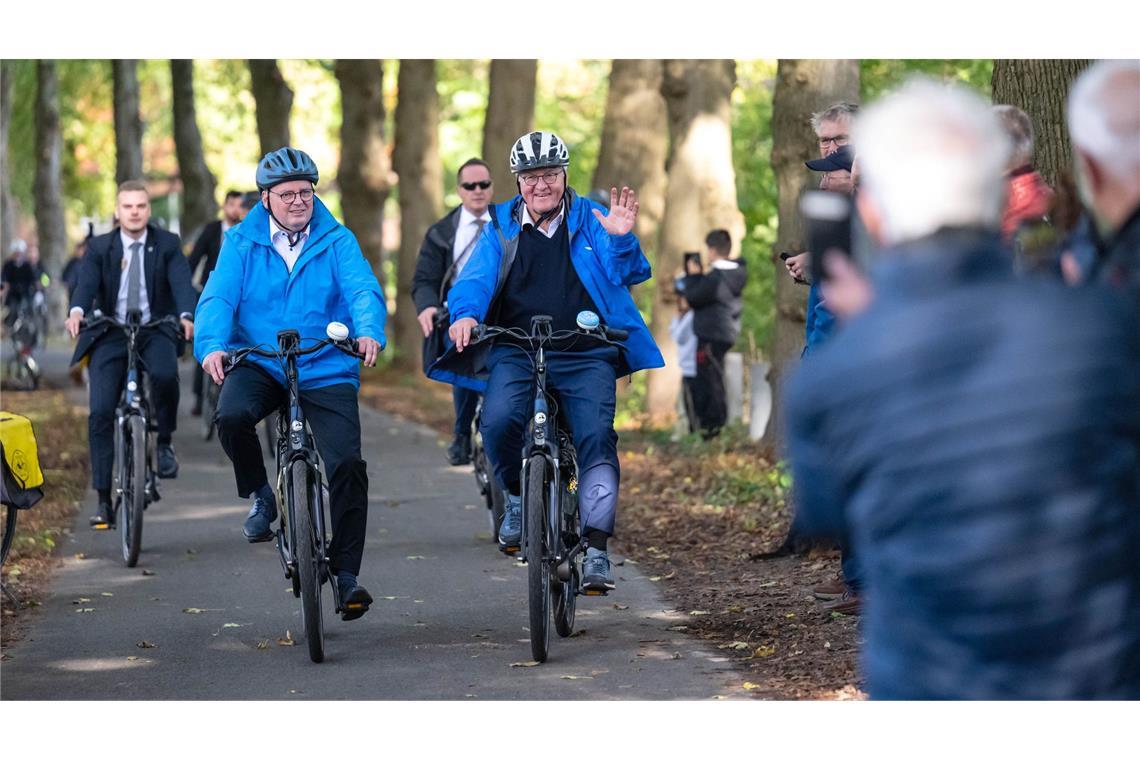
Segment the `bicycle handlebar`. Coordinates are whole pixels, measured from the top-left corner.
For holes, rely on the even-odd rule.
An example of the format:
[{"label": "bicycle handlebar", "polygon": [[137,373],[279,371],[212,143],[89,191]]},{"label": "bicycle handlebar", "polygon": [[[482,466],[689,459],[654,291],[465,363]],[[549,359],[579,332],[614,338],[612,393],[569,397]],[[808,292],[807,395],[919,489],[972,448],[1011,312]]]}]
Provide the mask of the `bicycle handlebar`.
[{"label": "bicycle handlebar", "polygon": [[[354,358],[363,359],[365,355],[361,352],[357,351],[352,338],[347,338],[343,341],[336,341],[329,339],[300,338],[298,342],[297,346],[283,351],[279,349],[269,350],[260,348],[256,346],[237,349],[231,353],[225,369],[227,373],[233,369],[250,354],[270,358],[282,359],[290,355],[298,357],[314,353],[329,345]],[[300,348],[299,344],[300,340],[316,340],[316,344],[307,348]]]},{"label": "bicycle handlebar", "polygon": [[153,329],[165,325],[169,325],[176,328],[180,327],[180,319],[169,314],[146,323],[138,323],[122,322],[115,318],[104,314],[100,314],[89,318],[83,318],[80,323],[80,331],[90,329],[106,324],[126,330],[135,327],[139,329]]},{"label": "bicycle handlebar", "polygon": [[628,330],[601,325],[591,330],[580,329],[555,331],[547,333],[528,333],[519,328],[506,328],[479,323],[472,331],[472,343],[481,342],[502,335],[531,343],[548,343],[576,337],[587,337],[616,347],[624,351],[628,348],[619,342],[629,338]]}]

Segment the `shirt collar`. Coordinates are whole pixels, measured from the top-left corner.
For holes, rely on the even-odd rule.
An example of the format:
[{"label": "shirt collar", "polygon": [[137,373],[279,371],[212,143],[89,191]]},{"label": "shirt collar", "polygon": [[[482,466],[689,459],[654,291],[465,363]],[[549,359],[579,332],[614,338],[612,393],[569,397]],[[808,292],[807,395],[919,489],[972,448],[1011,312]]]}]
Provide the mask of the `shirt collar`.
[{"label": "shirt collar", "polygon": [[[290,233],[278,225],[271,215],[269,219],[270,225],[270,232],[271,240],[276,240],[279,233],[288,236]],[[307,239],[311,229],[311,221],[301,232],[299,241]]]},{"label": "shirt collar", "polygon": [[[525,202],[520,204],[519,219],[519,225],[525,228],[528,225],[535,226],[534,222],[528,209]],[[558,214],[552,218],[549,228],[555,228],[562,223],[563,218],[565,214],[565,198]]]},{"label": "shirt collar", "polygon": [[142,244],[141,250],[145,250],[147,240],[148,230],[144,228],[142,236],[137,240],[131,238],[120,226],[120,236],[124,252],[129,252],[132,244],[136,242]]},{"label": "shirt collar", "polygon": [[460,215],[459,226],[462,227],[480,219],[488,223],[491,219],[489,209],[485,209],[482,215],[477,217],[464,206],[460,206]]}]

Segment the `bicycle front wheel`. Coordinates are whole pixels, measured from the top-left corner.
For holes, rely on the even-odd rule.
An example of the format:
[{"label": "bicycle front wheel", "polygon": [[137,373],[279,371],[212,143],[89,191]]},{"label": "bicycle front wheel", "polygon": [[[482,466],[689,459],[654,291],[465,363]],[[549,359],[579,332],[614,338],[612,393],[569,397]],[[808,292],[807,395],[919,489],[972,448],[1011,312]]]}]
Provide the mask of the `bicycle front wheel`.
[{"label": "bicycle front wheel", "polygon": [[551,607],[550,566],[546,560],[548,549],[546,520],[549,509],[545,458],[537,454],[527,462],[526,499],[523,505],[527,531],[526,538],[526,557],[528,568],[528,594],[531,650],[533,659],[538,662],[546,662],[550,640],[550,611]]},{"label": "bicycle front wheel", "polygon": [[146,504],[147,466],[147,434],[145,422],[141,416],[133,415],[129,418],[125,451],[125,473],[126,477],[122,497],[123,524],[121,528],[122,556],[127,567],[134,567],[137,563],[140,551],[144,509]]},{"label": "bicycle front wheel", "polygon": [[293,519],[294,551],[300,583],[302,611],[305,635],[311,660],[317,664],[324,660],[323,623],[319,561],[323,548],[313,520],[313,511],[320,504],[315,498],[311,472],[307,463],[302,460],[296,460],[291,467],[290,491],[291,513]]},{"label": "bicycle front wheel", "polygon": [[2,542],[2,548],[0,548],[0,566],[5,562],[11,548],[14,538],[19,510],[13,505],[5,504],[4,532]]}]

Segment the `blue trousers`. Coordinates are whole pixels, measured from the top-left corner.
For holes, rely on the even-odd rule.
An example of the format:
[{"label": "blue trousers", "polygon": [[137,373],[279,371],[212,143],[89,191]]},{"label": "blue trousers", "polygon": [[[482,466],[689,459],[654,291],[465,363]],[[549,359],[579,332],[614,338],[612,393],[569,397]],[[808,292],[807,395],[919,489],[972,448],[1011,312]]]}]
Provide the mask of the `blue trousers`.
[{"label": "blue trousers", "polygon": [[[617,451],[617,434],[613,427],[616,401],[616,371],[617,349],[605,347],[581,352],[547,352],[547,390],[555,396],[562,419],[568,424],[573,437],[579,468],[579,500],[582,530],[597,529],[613,535],[620,475]],[[488,358],[489,380],[484,396],[481,429],[485,447],[499,485],[515,494],[519,489],[526,424],[533,411],[534,372],[531,360],[525,352],[517,348],[501,345],[493,348]]]}]

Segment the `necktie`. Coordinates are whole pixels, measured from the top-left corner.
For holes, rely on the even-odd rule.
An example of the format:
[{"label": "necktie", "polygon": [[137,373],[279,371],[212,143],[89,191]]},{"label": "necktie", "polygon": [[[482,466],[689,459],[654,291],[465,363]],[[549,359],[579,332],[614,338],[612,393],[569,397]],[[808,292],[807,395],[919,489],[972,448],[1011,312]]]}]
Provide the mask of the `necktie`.
[{"label": "necktie", "polygon": [[141,242],[135,242],[130,245],[131,255],[132,257],[128,268],[127,287],[128,285],[127,302],[126,307],[128,311],[136,310],[140,309],[141,264],[140,260],[141,256]]}]

